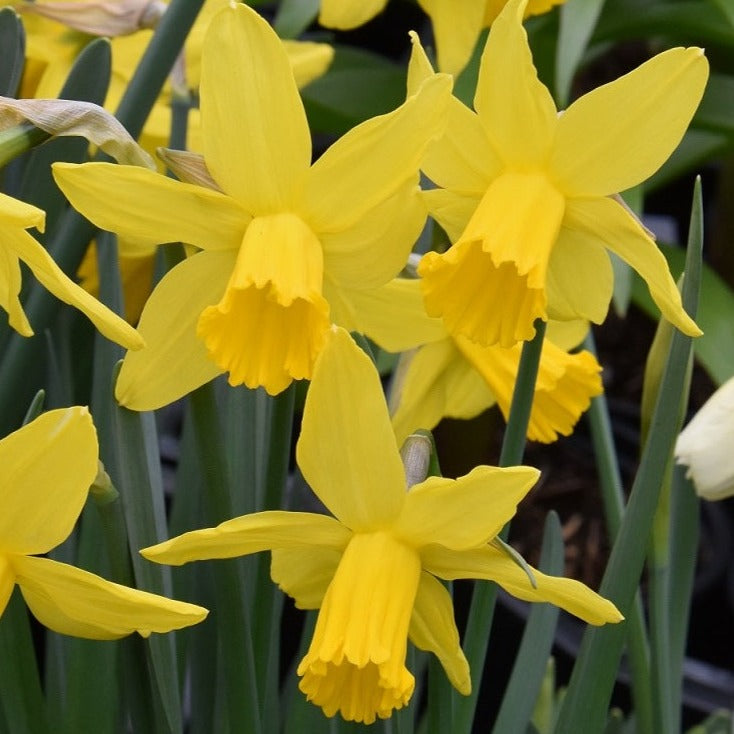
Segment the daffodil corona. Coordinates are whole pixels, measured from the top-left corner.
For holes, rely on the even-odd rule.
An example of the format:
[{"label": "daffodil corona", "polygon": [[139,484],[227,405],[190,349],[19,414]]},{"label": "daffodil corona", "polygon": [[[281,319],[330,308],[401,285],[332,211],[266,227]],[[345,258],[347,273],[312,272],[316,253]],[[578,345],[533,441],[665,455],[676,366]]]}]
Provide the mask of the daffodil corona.
[{"label": "daffodil corona", "polygon": [[577,581],[552,577],[533,570],[538,588],[532,586],[525,572],[491,542],[515,512],[517,503],[537,480],[538,471],[528,467],[498,468],[481,466],[457,480],[431,477],[408,488],[376,369],[344,330],[333,327],[317,360],[305,407],[302,430],[297,446],[297,460],[306,480],[334,516],[297,512],[267,511],[232,519],[215,528],[193,531],[140,552],[150,560],[177,565],[196,559],[232,557],[272,549],[271,578],[303,608],[320,610],[310,647],[298,668],[301,690],[330,717],[338,712],[346,719],[370,723],[409,703],[415,680],[405,664],[407,641],[436,654],[454,687],[468,695],[472,684],[454,620],[451,597],[436,577],[492,579],[523,600],[553,602],[592,624],[621,621],[616,607]]},{"label": "daffodil corona", "polygon": [[93,639],[114,639],[136,632],[147,637],[153,632],[166,632],[194,624],[206,618],[207,609],[112,583],[74,566],[39,556],[53,549],[69,536],[81,512],[98,469],[98,448],[96,432],[87,408],[73,407],[48,412],[0,441],[0,464],[3,468],[0,490],[3,510],[0,516],[0,616],[4,611],[14,587],[18,585],[29,608],[42,624],[60,633]]},{"label": "daffodil corona", "polygon": [[237,4],[223,10],[211,21],[202,52],[201,106],[205,163],[219,191],[180,182],[137,168],[99,163],[54,166],[55,178],[73,205],[99,226],[150,243],[181,240],[202,249],[167,273],[146,304],[138,326],[148,345],[140,354],[127,354],[116,386],[116,398],[132,409],[150,409],[166,404],[225,371],[232,385],[263,386],[271,394],[279,393],[295,379],[309,378],[331,321],[328,291],[331,283],[343,289],[377,287],[398,274],[427,216],[417,184],[419,163],[428,142],[441,134],[451,81],[447,76],[431,77],[398,110],[355,127],[311,165],[311,141],[305,114],[286,53],[271,27],[247,6]]},{"label": "daffodil corona", "polygon": [[[537,77],[522,22],[527,0],[510,0],[493,24],[482,58],[473,112],[453,98],[446,133],[440,142],[427,152],[424,171],[440,188],[425,193],[431,211],[455,244],[444,254],[428,253],[419,265],[427,313],[442,317],[449,331],[484,345],[499,344],[506,347],[533,336],[535,319],[586,319],[599,324],[606,315],[612,291],[612,269],[605,248],[617,254],[642,276],[664,317],[688,335],[701,334],[684,309],[664,258],[645,228],[613,195],[638,184],[655,172],[678,144],[700,100],[709,73],[701,48],[676,48],[661,53],[627,75],[578,99],[566,110],[558,114],[550,93]],[[410,64],[413,84],[430,76],[433,69],[417,43]]]}]

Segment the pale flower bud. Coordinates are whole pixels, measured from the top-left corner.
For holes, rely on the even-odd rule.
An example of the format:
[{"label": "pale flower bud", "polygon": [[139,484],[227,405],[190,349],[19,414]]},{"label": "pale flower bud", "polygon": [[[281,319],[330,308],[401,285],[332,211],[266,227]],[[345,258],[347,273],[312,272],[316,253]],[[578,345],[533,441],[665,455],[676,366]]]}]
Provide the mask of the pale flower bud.
[{"label": "pale flower bud", "polygon": [[100,0],[62,1],[57,2],[41,2],[31,1],[20,4],[17,9],[22,12],[30,12],[56,21],[76,30],[93,35],[111,37],[131,34],[145,28],[154,28],[168,6],[160,0]]},{"label": "pale flower bud", "polygon": [[726,382],[714,393],[693,418],[679,436],[675,448],[675,455],[677,462],[688,466],[687,476],[692,479],[697,493],[702,497],[709,500],[717,500],[734,495],[734,377]]}]

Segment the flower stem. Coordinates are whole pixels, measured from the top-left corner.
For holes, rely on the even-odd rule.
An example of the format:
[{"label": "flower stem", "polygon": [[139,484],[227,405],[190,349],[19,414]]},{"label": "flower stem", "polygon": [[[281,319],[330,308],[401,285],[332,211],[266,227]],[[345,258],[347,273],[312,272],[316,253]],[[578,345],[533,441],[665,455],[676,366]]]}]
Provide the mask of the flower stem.
[{"label": "flower stem", "polygon": [[[472,693],[467,697],[455,697],[454,708],[455,713],[452,731],[467,734],[471,732],[484,667],[497,592],[497,585],[486,582],[476,582],[472,598],[464,640],[464,646],[472,677]],[[535,384],[545,333],[545,323],[539,320],[535,322],[536,332],[532,340],[524,343],[513,394],[509,417],[499,461],[500,466],[511,466],[521,462],[526,441],[527,428],[533,401]],[[507,525],[502,534],[506,538],[508,530]]]}]

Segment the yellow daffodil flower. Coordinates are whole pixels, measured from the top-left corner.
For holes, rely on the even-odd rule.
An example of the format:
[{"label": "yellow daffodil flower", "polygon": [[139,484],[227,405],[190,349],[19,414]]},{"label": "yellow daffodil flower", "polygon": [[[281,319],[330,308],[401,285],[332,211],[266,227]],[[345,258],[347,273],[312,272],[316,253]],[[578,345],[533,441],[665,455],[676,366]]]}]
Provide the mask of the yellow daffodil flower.
[{"label": "yellow daffodil flower", "polygon": [[[479,38],[481,30],[490,26],[497,17],[506,3],[506,0],[435,0],[417,0],[419,4],[431,19],[435,42],[438,68],[442,71],[456,75],[460,73],[468,62]],[[525,17],[545,13],[555,6],[562,4],[566,0],[529,0],[525,12]]]},{"label": "yellow daffodil flower", "polygon": [[[354,293],[340,300],[346,314],[339,320],[351,330],[361,332],[390,352],[409,352],[401,358],[396,374],[396,384],[391,395],[393,426],[399,444],[417,428],[432,430],[443,417],[470,419],[496,403],[504,416],[508,417],[521,351],[520,343],[508,348],[497,346],[483,347],[462,336],[451,337],[441,320],[427,316],[424,310],[418,280],[396,279],[379,289]],[[589,407],[591,398],[602,393],[601,366],[588,351],[569,355],[568,350],[578,345],[589,328],[585,322],[551,322],[543,348],[527,434],[528,439],[548,443],[556,441],[559,435],[570,435],[579,418]]]},{"label": "yellow daffodil flower", "polygon": [[400,271],[426,217],[417,184],[419,163],[428,142],[441,133],[451,79],[440,75],[430,78],[397,111],[369,120],[350,131],[311,165],[311,141],[305,114],[283,46],[268,24],[252,10],[240,4],[223,10],[211,22],[202,53],[201,101],[205,163],[219,191],[174,180],[140,168],[100,163],[53,166],[56,180],[73,205],[100,227],[150,243],[183,241],[202,249],[172,269],[156,287],[141,316],[139,329],[148,343],[139,360],[135,352],[127,354],[115,389],[118,401],[135,410],[151,409],[168,403],[225,371],[232,385],[262,386],[275,395],[296,379],[309,378],[331,322],[325,288],[330,281],[345,289],[381,286]]},{"label": "yellow daffodil flower", "polygon": [[193,531],[140,552],[149,560],[177,565],[198,559],[231,557],[272,549],[271,578],[303,608],[320,608],[311,646],[297,669],[301,690],[330,717],[339,711],[345,719],[370,723],[409,703],[415,680],[405,666],[408,636],[418,648],[436,653],[453,685],[464,695],[470,692],[470,676],[454,620],[451,597],[437,578],[481,578],[495,581],[512,594],[528,601],[549,601],[596,625],[622,619],[615,606],[577,581],[547,576],[534,570],[537,588],[532,586],[526,573],[491,541],[515,513],[517,504],[538,479],[538,471],[528,467],[498,468],[481,465],[457,480],[432,477],[409,488],[376,369],[343,329],[332,328],[317,362],[307,398],[296,456],[306,481],[334,516],[300,512],[268,511],[228,520],[215,528]]},{"label": "yellow daffodil flower", "polygon": [[31,336],[33,331],[20,302],[21,276],[20,261],[24,262],[42,285],[62,301],[79,309],[90,319],[103,335],[129,349],[140,349],[143,345],[143,338],[133,328],[67,277],[56,264],[42,245],[26,230],[34,226],[42,232],[45,225],[45,213],[36,207],[0,193],[0,229],[2,236],[0,247],[0,305],[8,314],[10,326],[23,336]]},{"label": "yellow daffodil flower", "polygon": [[318,21],[322,26],[342,30],[352,29],[362,25],[370,20],[384,10],[388,0],[321,0]]},{"label": "yellow daffodil flower", "polygon": [[63,634],[94,639],[114,639],[136,632],[147,637],[153,632],[166,632],[198,623],[206,617],[207,609],[109,582],[90,572],[38,555],[49,552],[69,536],[81,512],[98,469],[98,448],[96,432],[87,408],[74,407],[47,412],[0,441],[0,464],[3,468],[0,492],[4,506],[0,518],[0,616],[5,609],[16,583],[31,611],[46,627]]},{"label": "yellow daffodil flower", "polygon": [[[442,317],[449,331],[484,345],[498,344],[507,347],[533,336],[535,318],[582,319],[598,323],[605,319],[612,290],[612,268],[605,248],[617,254],[642,276],[664,317],[689,336],[702,333],[681,307],[680,296],[662,255],[641,223],[611,195],[640,183],[659,168],[680,141],[703,93],[709,66],[700,48],[676,48],[661,53],[624,77],[584,95],[559,115],[550,94],[537,77],[522,22],[526,0],[510,0],[492,26],[482,58],[473,112],[452,98],[447,129],[443,139],[429,151],[423,169],[440,188],[425,193],[432,213],[455,243],[445,254],[428,253],[419,265],[427,313]],[[412,84],[430,76],[432,69],[420,46],[416,44],[411,62]]]}]

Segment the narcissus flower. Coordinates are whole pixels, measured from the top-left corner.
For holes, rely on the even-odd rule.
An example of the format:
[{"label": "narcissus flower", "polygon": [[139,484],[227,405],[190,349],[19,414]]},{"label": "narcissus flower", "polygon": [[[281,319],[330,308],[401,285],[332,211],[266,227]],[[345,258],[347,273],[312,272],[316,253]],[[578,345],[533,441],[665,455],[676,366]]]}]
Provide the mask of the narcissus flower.
[{"label": "narcissus flower", "polygon": [[41,284],[58,298],[83,312],[95,325],[103,335],[130,349],[140,349],[143,345],[143,339],[133,328],[67,277],[56,264],[42,245],[26,230],[34,226],[42,232],[45,224],[45,213],[36,207],[0,193],[0,305],[8,314],[10,326],[23,336],[31,336],[33,332],[20,302],[21,276],[20,262],[25,263]]},{"label": "narcissus flower", "polygon": [[491,542],[516,510],[516,505],[538,479],[538,471],[529,467],[497,468],[482,465],[457,480],[432,477],[409,488],[375,367],[344,330],[333,328],[317,362],[305,406],[302,430],[297,446],[297,460],[303,475],[334,517],[310,513],[271,511],[238,517],[213,528],[190,532],[140,552],[150,560],[178,565],[196,559],[232,557],[272,549],[271,578],[303,608],[320,608],[311,646],[298,667],[301,690],[330,717],[339,711],[345,719],[370,723],[408,704],[415,682],[405,665],[407,640],[437,655],[453,685],[464,694],[471,692],[468,665],[460,647],[450,595],[436,578],[477,578],[493,580],[523,600],[553,602],[594,625],[622,619],[615,606],[578,582],[534,572],[538,588],[533,588],[526,573]]},{"label": "narcissus flower", "polygon": [[47,412],[0,441],[0,464],[3,468],[0,490],[3,511],[0,515],[0,616],[4,611],[16,583],[30,610],[41,623],[59,633],[93,639],[114,639],[136,632],[147,637],[153,632],[166,632],[198,623],[207,616],[206,609],[107,581],[92,573],[39,555],[52,550],[69,536],[78,518],[98,469],[98,448],[96,432],[88,411],[80,406]]},{"label": "narcissus flower", "polygon": [[730,378],[712,395],[691,420],[678,437],[675,448],[676,461],[688,467],[687,476],[692,479],[696,492],[702,497],[708,500],[718,500],[734,495],[734,458],[731,451],[734,446],[734,378]]},{"label": "narcissus flower", "polygon": [[330,324],[329,284],[348,289],[380,286],[399,273],[427,215],[417,185],[419,163],[428,142],[440,134],[451,89],[448,76],[431,77],[395,112],[369,120],[350,131],[311,165],[311,140],[305,114],[284,48],[270,26],[252,10],[240,4],[224,9],[211,22],[202,53],[201,106],[206,167],[221,192],[181,182],[138,168],[99,163],[54,166],[55,178],[73,205],[100,227],[151,243],[182,241],[203,249],[172,269],[155,289],[141,316],[139,328],[148,343],[139,360],[135,353],[126,356],[116,388],[117,399],[132,409],[150,409],[164,405],[225,371],[232,385],[263,386],[272,395],[284,390],[293,379],[309,378]]},{"label": "narcissus flower", "polygon": [[[427,317],[423,308],[419,280],[397,279],[379,289],[352,296],[354,320],[348,328],[364,333],[380,346],[392,352],[410,352],[401,358],[396,375],[396,384],[391,395],[394,429],[399,443],[418,428],[432,430],[443,417],[470,419],[496,403],[504,416],[508,418],[521,351],[520,343],[508,348],[479,345],[462,336],[451,337],[440,319]],[[593,355],[585,351],[569,355],[568,350],[579,345],[589,327],[585,322],[551,322],[543,347],[527,434],[528,439],[548,443],[557,440],[559,435],[570,435],[583,412],[589,408],[591,398],[602,393],[601,368]]]},{"label": "narcissus flower", "polygon": [[[427,174],[440,188],[426,193],[431,211],[455,243],[445,254],[428,253],[419,265],[427,313],[442,317],[449,331],[485,345],[498,343],[507,347],[533,336],[535,318],[582,319],[600,323],[606,315],[612,291],[612,271],[606,248],[617,254],[642,276],[664,317],[686,334],[697,335],[701,332],[682,308],[680,296],[663,257],[645,228],[613,195],[643,181],[660,167],[679,142],[702,96],[709,68],[701,48],[676,48],[661,53],[624,77],[584,95],[559,115],[550,94],[537,77],[522,22],[526,0],[511,0],[492,25],[482,58],[473,112],[452,98],[446,134],[430,151],[423,166]],[[416,44],[410,66],[413,84],[433,73],[423,51]]]},{"label": "narcissus flower", "polygon": [[[431,19],[435,41],[437,61],[440,70],[453,74],[459,74],[467,64],[477,42],[482,29],[490,26],[505,5],[507,0],[462,0],[458,3],[454,0],[418,0],[419,4]],[[566,0],[529,0],[525,12],[525,17],[546,12],[555,6],[562,4]]]}]

